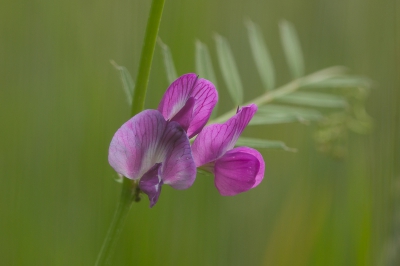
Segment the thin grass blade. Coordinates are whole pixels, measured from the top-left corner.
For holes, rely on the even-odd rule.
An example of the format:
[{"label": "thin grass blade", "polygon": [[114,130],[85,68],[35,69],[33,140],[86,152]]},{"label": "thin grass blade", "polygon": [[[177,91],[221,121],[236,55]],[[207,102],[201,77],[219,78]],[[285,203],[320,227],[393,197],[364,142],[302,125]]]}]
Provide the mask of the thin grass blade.
[{"label": "thin grass blade", "polygon": [[[198,40],[196,40],[196,52],[195,57],[196,69],[196,73],[202,78],[209,80],[214,84],[216,89],[218,90],[217,82],[215,73],[213,68],[210,54],[207,45]],[[214,108],[211,116],[210,117],[211,119],[215,117],[217,113],[218,109],[218,103],[217,103]]]},{"label": "thin grass blade", "polygon": [[327,88],[359,88],[357,87],[366,88],[371,88],[373,84],[373,82],[369,79],[364,77],[356,76],[344,76],[342,77],[338,77],[329,79],[314,83],[304,85],[300,88],[310,89],[310,88],[314,89]]},{"label": "thin grass blade", "polygon": [[286,151],[296,152],[296,149],[290,148],[283,142],[281,141],[270,140],[260,139],[245,137],[240,137],[236,143],[236,146],[246,146],[258,149],[258,148],[273,149],[282,149]]},{"label": "thin grass blade", "polygon": [[201,77],[199,78],[204,78],[210,80],[217,88],[216,74],[215,76],[214,67],[213,69],[211,58],[207,45],[198,40],[196,40],[196,53],[195,57],[196,61],[196,73]]},{"label": "thin grass blade", "polygon": [[253,118],[250,122],[250,125],[259,125],[274,124],[287,123],[298,122],[307,123],[313,121],[317,121],[323,118],[322,113],[317,110],[308,108],[304,108],[281,105],[272,105],[268,105],[260,106],[257,112]]},{"label": "thin grass blade", "polygon": [[168,46],[164,43],[162,41],[159,37],[158,39],[158,43],[160,46],[162,51],[167,78],[169,83],[171,83],[177,79],[178,77],[173,60],[173,58],[170,50]]},{"label": "thin grass blade", "polygon": [[128,104],[131,105],[132,101],[133,94],[134,90],[134,82],[128,70],[123,66],[119,66],[115,61],[111,60],[111,64],[119,71],[121,80],[123,86],[122,86],[127,98]]},{"label": "thin grass blade", "polygon": [[252,119],[249,124],[250,126],[261,125],[285,124],[288,123],[300,122],[305,123],[310,122],[307,120],[305,120],[300,117],[294,115],[282,114],[262,115],[256,114]]},{"label": "thin grass blade", "polygon": [[348,104],[345,98],[340,96],[325,93],[307,92],[296,92],[276,99],[276,101],[286,103],[302,105],[315,107],[334,108],[345,108]]},{"label": "thin grass blade", "polygon": [[266,45],[263,39],[262,33],[260,27],[256,24],[251,21],[250,19],[245,22],[247,28],[250,45],[255,63],[265,89],[268,90],[272,90],[275,86],[275,72],[272,60],[270,54]]},{"label": "thin grass blade", "polygon": [[298,78],[304,76],[304,61],[300,43],[296,31],[294,27],[289,21],[284,20],[279,23],[280,30],[281,40],[286,58],[287,62],[293,78]]},{"label": "thin grass blade", "polygon": [[217,55],[222,74],[226,84],[229,92],[235,104],[238,105],[242,104],[243,100],[243,88],[236,64],[229,44],[225,38],[217,34],[216,33],[215,38],[217,50]]}]

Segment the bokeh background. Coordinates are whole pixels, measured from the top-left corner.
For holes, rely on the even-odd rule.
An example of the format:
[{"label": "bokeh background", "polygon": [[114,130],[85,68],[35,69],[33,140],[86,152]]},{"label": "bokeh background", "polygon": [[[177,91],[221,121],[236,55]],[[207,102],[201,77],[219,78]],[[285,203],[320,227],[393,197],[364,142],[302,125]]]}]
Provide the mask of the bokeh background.
[{"label": "bokeh background", "polygon": [[[246,101],[262,92],[261,83],[251,56],[244,19],[249,18],[261,26],[276,68],[278,86],[291,80],[279,38],[279,20],[286,19],[295,25],[303,48],[307,73],[333,65],[346,65],[356,74],[365,75],[375,81],[366,109],[374,119],[374,131],[366,137],[350,133],[348,143],[348,157],[338,160],[316,152],[314,139],[315,125],[294,124],[248,128],[244,135],[283,140],[290,146],[299,149],[297,153],[274,150],[262,150],[267,165],[265,180],[258,188],[234,197],[223,197],[218,194],[211,178],[198,178],[192,188],[178,192],[165,185],[159,203],[149,210],[147,198],[133,206],[118,245],[114,265],[400,265],[399,170],[400,2],[395,0],[354,0],[340,1],[318,0],[246,0],[205,0],[199,1],[167,0],[159,35],[170,47],[179,74],[194,71],[195,39],[208,44],[216,69],[217,63],[213,35],[218,32],[230,41],[246,91]],[[116,129],[129,118],[129,108],[116,71],[109,62],[110,58],[128,68],[135,79],[150,1],[140,0],[90,0],[82,1],[17,0],[1,2],[0,15],[0,265],[93,265],[112,217],[121,187],[113,180],[116,176],[107,162],[108,145]],[[155,108],[168,84],[159,47],[157,46],[152,70],[146,107]],[[223,112],[233,107],[220,74],[217,70]]]}]

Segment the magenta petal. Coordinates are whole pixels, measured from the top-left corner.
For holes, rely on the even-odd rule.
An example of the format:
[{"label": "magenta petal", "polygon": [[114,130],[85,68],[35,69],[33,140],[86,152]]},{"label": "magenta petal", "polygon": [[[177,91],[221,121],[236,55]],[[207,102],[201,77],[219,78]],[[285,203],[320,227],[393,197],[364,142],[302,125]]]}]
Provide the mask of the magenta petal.
[{"label": "magenta petal", "polygon": [[180,110],[186,103],[191,94],[196,83],[198,78],[196,74],[190,73],[181,76],[177,79],[169,86],[162,99],[158,107],[158,109],[162,114],[166,120],[171,120]]},{"label": "magenta petal", "polygon": [[193,109],[195,104],[195,100],[193,97],[189,97],[189,98],[183,108],[173,117],[171,121],[175,121],[180,124],[185,131],[187,131],[192,120],[193,114]]},{"label": "magenta petal", "polygon": [[138,179],[156,163],[153,159],[157,148],[167,126],[167,122],[157,110],[146,110],[133,117],[120,127],[114,135],[109,148],[109,154],[108,159],[111,166],[120,174],[131,179]]},{"label": "magenta petal", "polygon": [[235,149],[229,151],[223,156],[217,160],[216,160],[214,168],[215,179],[214,181],[217,188],[221,195],[226,196],[232,196],[242,192],[244,192],[252,188],[255,184],[257,175],[259,171],[260,165],[259,159],[252,154]]},{"label": "magenta petal", "polygon": [[157,202],[160,194],[163,182],[161,178],[161,163],[156,163],[150,170],[143,175],[139,182],[139,187],[146,195],[147,193],[150,203],[150,208],[154,206]]},{"label": "magenta petal", "polygon": [[189,140],[184,130],[180,127],[178,123],[171,121],[168,125],[167,129],[161,141],[163,147],[165,147],[163,159],[164,160],[162,172],[162,178],[164,183],[169,185],[176,189],[187,189],[192,185],[196,177],[196,167],[193,159]]},{"label": "magenta petal", "polygon": [[189,138],[190,138],[199,133],[207,122],[218,99],[218,95],[214,85],[210,81],[203,79],[198,79],[197,74],[189,73],[180,77],[169,86],[160,103],[158,109],[163,115],[166,120],[172,120],[182,122],[174,117],[178,115],[186,117],[188,116],[181,114],[181,110],[187,106],[187,102],[192,96],[195,101],[193,108],[186,108],[187,111],[190,111],[191,119],[189,126],[181,124],[187,131]]},{"label": "magenta petal", "polygon": [[251,104],[238,110],[237,114],[236,114],[223,124],[211,124],[203,129],[196,138],[192,146],[192,153],[197,167],[213,161],[225,154],[225,152],[233,148],[238,138],[257,110],[257,106],[255,104]]},{"label": "magenta petal", "polygon": [[247,147],[238,147],[234,149],[237,152],[247,153],[252,155],[256,157],[260,164],[259,170],[256,176],[254,185],[251,187],[253,188],[259,185],[262,180],[263,180],[265,172],[265,162],[260,152],[259,152],[255,149]]},{"label": "magenta petal", "polygon": [[199,133],[203,128],[206,124],[211,115],[212,111],[216,104],[218,100],[218,94],[213,83],[205,79],[199,79],[197,82],[191,95],[195,98],[196,102],[193,111],[193,118],[189,127],[187,131],[189,138],[191,138]]},{"label": "magenta petal", "polygon": [[196,168],[192,157],[189,140],[185,132],[179,124],[175,122],[167,122],[159,111],[155,110],[145,110],[127,121],[115,134],[110,144],[108,160],[111,166],[120,174],[131,179],[139,179],[157,163],[162,163],[161,170],[161,178],[165,184],[169,184],[175,188],[182,189],[190,187],[193,183],[196,175]]}]

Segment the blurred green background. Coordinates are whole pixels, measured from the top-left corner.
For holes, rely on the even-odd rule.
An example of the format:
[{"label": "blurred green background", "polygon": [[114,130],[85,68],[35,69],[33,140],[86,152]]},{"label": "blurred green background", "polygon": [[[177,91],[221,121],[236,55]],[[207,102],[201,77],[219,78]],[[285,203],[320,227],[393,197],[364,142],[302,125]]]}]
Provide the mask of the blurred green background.
[{"label": "blurred green background", "polygon": [[[207,43],[217,67],[213,34],[218,33],[229,39],[246,91],[246,101],[262,92],[261,83],[252,58],[243,21],[248,17],[261,26],[276,68],[278,86],[291,80],[280,42],[278,23],[282,18],[291,21],[297,29],[304,53],[307,73],[336,64],[349,66],[353,73],[369,76],[375,83],[367,108],[374,121],[374,131],[368,136],[349,134],[347,159],[336,160],[316,152],[313,136],[317,126],[298,124],[253,127],[246,130],[245,135],[282,140],[299,151],[295,153],[272,150],[262,150],[266,163],[266,175],[262,184],[252,191],[233,197],[219,196],[211,178],[198,178],[192,188],[184,191],[176,191],[166,185],[156,207],[149,209],[147,199],[133,205],[115,256],[116,265],[400,265],[399,157],[400,35],[400,2],[396,0],[359,0],[339,1],[317,0],[247,1],[231,0],[173,1],[167,0],[159,35],[171,49],[179,75],[194,71],[195,39]],[[128,119],[130,111],[116,71],[109,62],[110,58],[128,68],[135,79],[150,1],[141,0],[97,1],[4,0],[0,9],[0,113],[1,120],[0,143],[0,265],[93,265],[112,217],[120,190],[119,184],[112,180],[117,176],[107,162],[108,145],[116,129]],[[155,108],[168,85],[163,65],[161,51],[157,46],[152,70],[147,103],[147,108]],[[228,110],[232,106],[220,73],[217,71],[221,102],[220,111]]]}]

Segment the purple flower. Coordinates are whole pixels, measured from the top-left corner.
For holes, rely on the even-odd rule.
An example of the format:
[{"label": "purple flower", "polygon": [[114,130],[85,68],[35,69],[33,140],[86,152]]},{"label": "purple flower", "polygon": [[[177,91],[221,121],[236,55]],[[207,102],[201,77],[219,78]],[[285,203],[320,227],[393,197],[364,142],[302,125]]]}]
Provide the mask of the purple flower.
[{"label": "purple flower", "polygon": [[240,147],[234,148],[236,141],[257,110],[255,103],[238,110],[236,114],[223,124],[213,124],[205,127],[196,138],[192,146],[193,157],[197,167],[200,167],[211,172],[215,175],[214,183],[221,195],[226,196],[232,196],[250,189],[258,185],[262,180],[264,176],[265,164],[261,154],[257,150],[247,147]]},{"label": "purple flower", "polygon": [[176,189],[188,189],[193,183],[196,176],[196,169],[191,152],[189,140],[186,133],[178,123],[173,121],[166,121],[161,113],[156,110],[145,110],[130,119],[118,129],[113,138],[110,145],[108,158],[110,165],[114,168],[116,172],[132,180],[138,180],[140,189],[149,196],[150,208],[156,203],[160,194],[162,185],[167,184]]},{"label": "purple flower", "polygon": [[179,123],[187,133],[188,137],[191,138],[200,132],[207,122],[210,116],[212,111],[218,100],[218,95],[214,85],[210,81],[203,79],[199,79],[197,75],[192,73],[188,73],[180,77],[169,86],[160,103],[158,109],[167,121],[175,121]]}]

